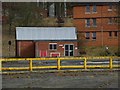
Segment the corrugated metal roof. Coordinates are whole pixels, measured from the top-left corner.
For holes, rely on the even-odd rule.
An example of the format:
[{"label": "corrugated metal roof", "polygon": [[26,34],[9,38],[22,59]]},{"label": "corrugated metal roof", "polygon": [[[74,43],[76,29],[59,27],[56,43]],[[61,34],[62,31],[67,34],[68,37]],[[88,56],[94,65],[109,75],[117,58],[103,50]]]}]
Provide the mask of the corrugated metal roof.
[{"label": "corrugated metal roof", "polygon": [[16,27],[16,40],[76,40],[77,39],[75,27]]}]

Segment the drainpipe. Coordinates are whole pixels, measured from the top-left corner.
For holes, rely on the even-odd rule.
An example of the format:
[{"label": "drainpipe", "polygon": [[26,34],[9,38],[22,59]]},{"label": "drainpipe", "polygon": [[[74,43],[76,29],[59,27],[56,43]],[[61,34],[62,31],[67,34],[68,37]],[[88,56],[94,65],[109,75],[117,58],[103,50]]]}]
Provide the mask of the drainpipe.
[{"label": "drainpipe", "polygon": [[37,0],[37,7],[39,7],[39,0]]},{"label": "drainpipe", "polygon": [[65,14],[65,18],[67,16],[66,13],[67,15],[66,8],[66,0],[64,0],[64,6]]},{"label": "drainpipe", "polygon": [[104,6],[101,6],[101,33],[102,43],[102,47],[103,45],[103,29],[102,18],[102,7]]}]

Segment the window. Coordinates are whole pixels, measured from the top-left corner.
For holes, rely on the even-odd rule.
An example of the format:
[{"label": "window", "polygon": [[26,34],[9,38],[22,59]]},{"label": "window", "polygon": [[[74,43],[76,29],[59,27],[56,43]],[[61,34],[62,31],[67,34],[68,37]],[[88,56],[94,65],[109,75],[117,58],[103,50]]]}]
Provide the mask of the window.
[{"label": "window", "polygon": [[67,56],[73,56],[74,54],[74,45],[68,44],[66,44],[64,50],[64,55]]},{"label": "window", "polygon": [[118,5],[114,5],[114,10],[116,11],[118,7]]},{"label": "window", "polygon": [[90,12],[90,6],[88,5],[86,5],[86,12]]},{"label": "window", "polygon": [[92,39],[96,39],[96,32],[93,32],[92,35]]},{"label": "window", "polygon": [[112,11],[112,3],[110,3],[108,7],[108,11]]},{"label": "window", "polygon": [[85,34],[86,39],[90,39],[90,37],[89,32],[86,32],[86,36]]},{"label": "window", "polygon": [[96,19],[93,19],[93,27],[96,27]]},{"label": "window", "polygon": [[90,27],[90,19],[86,19],[86,27]]},{"label": "window", "polygon": [[94,3],[92,12],[96,12],[96,5]]},{"label": "window", "polygon": [[110,38],[112,36],[112,32],[110,30],[109,35]]},{"label": "window", "polygon": [[109,4],[109,9],[112,9],[112,3]]},{"label": "window", "polygon": [[49,49],[52,50],[56,50],[57,48],[57,44],[49,44]]},{"label": "window", "polygon": [[114,34],[115,37],[119,36],[118,35],[117,31],[115,31]]},{"label": "window", "polygon": [[108,24],[112,24],[112,18],[109,18],[108,23]]}]

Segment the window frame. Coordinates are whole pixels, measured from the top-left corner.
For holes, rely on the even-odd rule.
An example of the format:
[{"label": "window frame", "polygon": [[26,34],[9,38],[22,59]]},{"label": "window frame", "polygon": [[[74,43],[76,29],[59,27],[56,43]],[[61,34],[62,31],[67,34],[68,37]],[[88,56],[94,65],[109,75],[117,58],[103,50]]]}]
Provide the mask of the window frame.
[{"label": "window frame", "polygon": [[114,31],[114,37],[118,37],[118,32],[116,31]]},{"label": "window frame", "polygon": [[88,3],[86,6],[86,10],[85,11],[86,13],[90,13],[90,5]]},{"label": "window frame", "polygon": [[[93,18],[92,21],[92,25],[93,27],[97,27],[97,22],[96,18]],[[95,24],[94,22],[95,19]]]},{"label": "window frame", "polygon": [[[96,32],[92,32],[92,40],[96,40]],[[95,37],[94,35],[95,33]]]},{"label": "window frame", "polygon": [[109,37],[112,37],[112,31],[109,31]]},{"label": "window frame", "polygon": [[97,8],[96,4],[94,4],[92,10],[93,13],[96,13],[97,12]]},{"label": "window frame", "polygon": [[108,24],[112,24],[113,22],[112,18],[110,18],[112,17],[108,18]]},{"label": "window frame", "polygon": [[[90,19],[85,19],[85,25],[86,27],[90,27]],[[89,21],[89,22],[88,23],[88,21]]]},{"label": "window frame", "polygon": [[85,35],[86,40],[90,39],[90,33],[88,32],[86,32]]},{"label": "window frame", "polygon": [[109,3],[108,6],[108,11],[112,11],[113,6],[112,3]]},{"label": "window frame", "polygon": [[[49,43],[49,49],[50,50],[57,50],[57,43]],[[52,48],[50,48],[51,47],[52,45]]]},{"label": "window frame", "polygon": [[112,7],[112,3],[109,3],[109,9],[112,9],[113,5]]}]

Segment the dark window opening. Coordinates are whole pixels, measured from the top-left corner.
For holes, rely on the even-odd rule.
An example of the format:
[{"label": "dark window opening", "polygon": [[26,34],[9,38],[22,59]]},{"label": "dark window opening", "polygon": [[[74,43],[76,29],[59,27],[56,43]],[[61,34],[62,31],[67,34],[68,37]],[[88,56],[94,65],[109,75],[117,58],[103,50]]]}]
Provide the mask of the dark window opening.
[{"label": "dark window opening", "polygon": [[112,18],[109,18],[108,24],[112,24]]},{"label": "dark window opening", "polygon": [[115,37],[119,36],[118,35],[117,31],[115,31],[114,34]]},{"label": "dark window opening", "polygon": [[93,27],[96,27],[96,19],[94,17],[93,22]]},{"label": "dark window opening", "polygon": [[91,11],[96,12],[96,5],[93,5],[93,10]]},{"label": "dark window opening", "polygon": [[113,36],[112,35],[112,32],[109,32],[109,37]]},{"label": "dark window opening", "polygon": [[92,39],[96,39],[96,32],[93,32],[92,35]]},{"label": "dark window opening", "polygon": [[90,19],[86,19],[86,27],[90,27]]},{"label": "dark window opening", "polygon": [[49,44],[49,49],[52,50],[56,50],[57,49],[57,45],[55,44]]},{"label": "dark window opening", "polygon": [[109,4],[109,9],[112,9],[112,3]]},{"label": "dark window opening", "polygon": [[86,32],[86,39],[90,39],[90,37],[89,32]]},{"label": "dark window opening", "polygon": [[90,6],[88,5],[86,5],[86,12],[90,12]]}]

